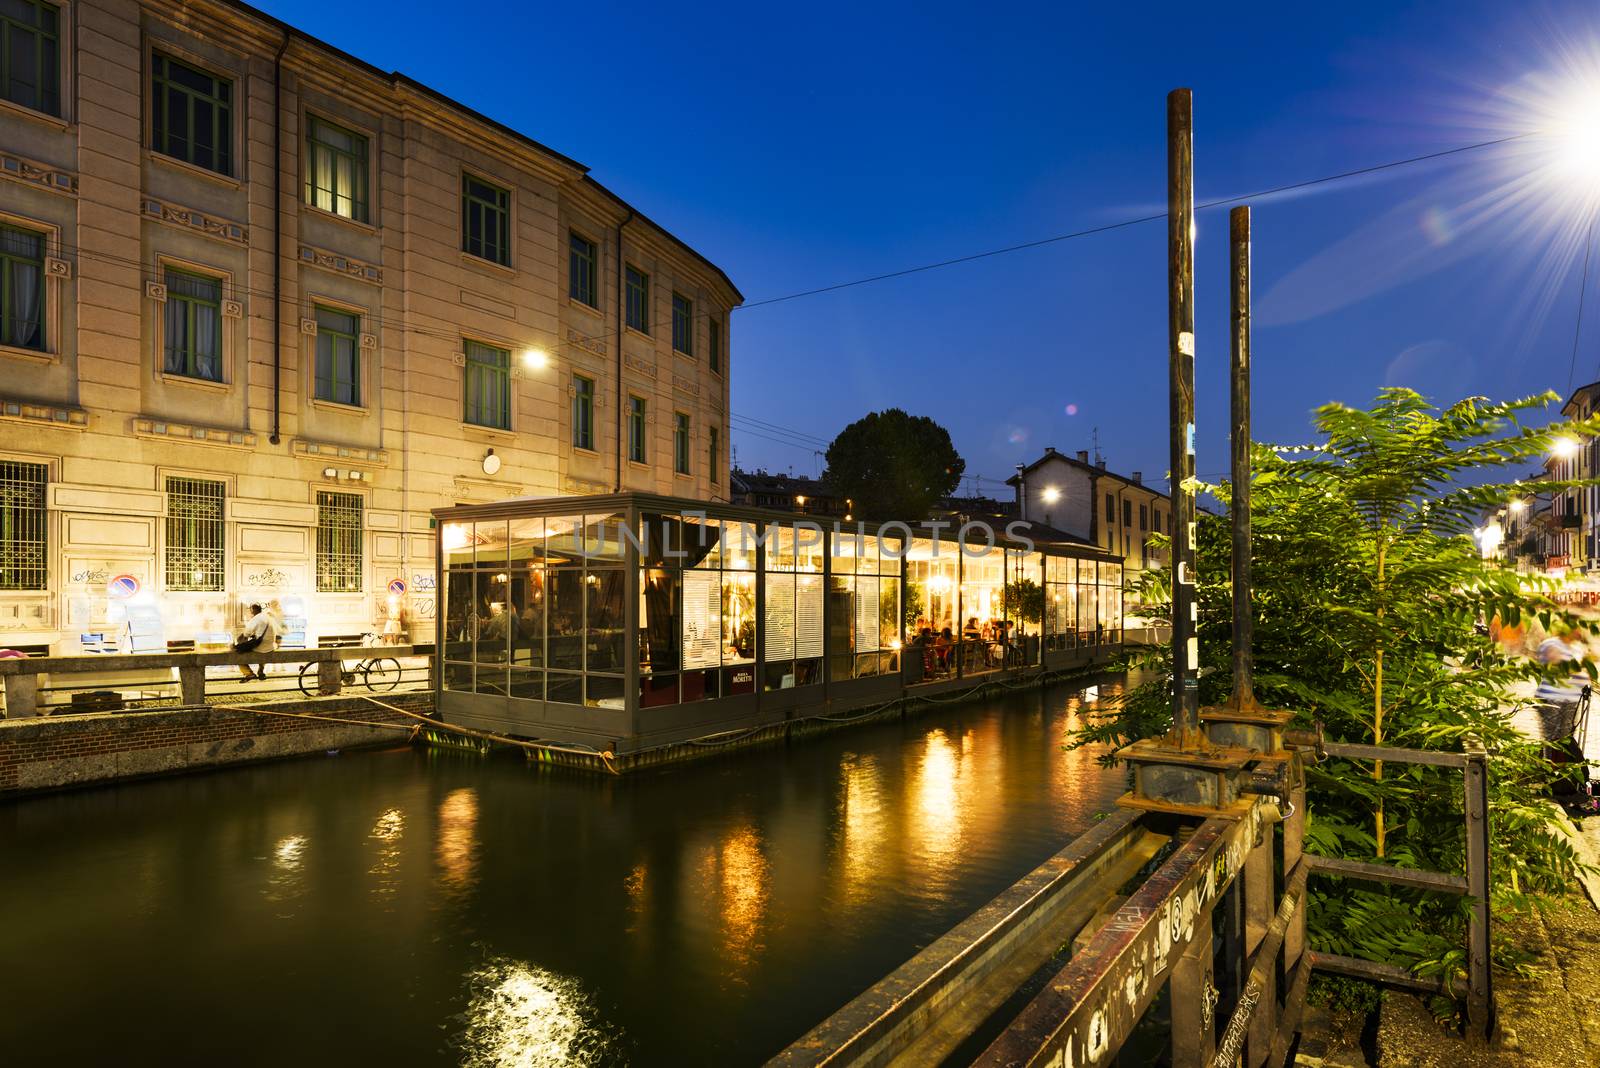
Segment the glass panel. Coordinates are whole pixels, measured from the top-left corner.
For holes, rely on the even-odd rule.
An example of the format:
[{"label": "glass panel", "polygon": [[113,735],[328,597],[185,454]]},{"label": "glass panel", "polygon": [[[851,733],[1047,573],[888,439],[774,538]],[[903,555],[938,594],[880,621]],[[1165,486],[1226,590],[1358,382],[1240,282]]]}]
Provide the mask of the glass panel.
[{"label": "glass panel", "polygon": [[648,707],[677,704],[679,696],[678,691],[679,677],[675,674],[641,676],[640,683],[640,707]]},{"label": "glass panel", "polygon": [[480,663],[476,666],[474,693],[504,697],[508,692],[508,675],[506,666],[502,663],[493,666]]},{"label": "glass panel", "polygon": [[445,584],[444,598],[445,610],[441,637],[443,657],[447,660],[467,661],[472,658],[472,614],[474,576],[469,571],[448,572],[442,577]]},{"label": "glass panel", "polygon": [[582,517],[568,517],[551,517],[546,519],[546,535],[545,539],[547,562],[550,567],[566,567],[581,566],[583,561],[582,530]]},{"label": "glass panel", "polygon": [[511,657],[513,663],[538,666],[544,664],[544,648],[546,605],[545,592],[545,572],[541,567],[524,565],[513,565],[510,571],[510,588],[507,610],[510,615]]},{"label": "glass panel", "polygon": [[[713,667],[720,663],[721,615],[721,589],[719,572],[705,570],[688,570],[683,572],[683,622],[682,641],[683,665],[689,668]],[[686,676],[685,700],[690,699]]]},{"label": "glass panel", "polygon": [[586,647],[586,671],[620,673],[624,670],[625,633],[624,628],[625,573],[621,568],[590,572],[584,577],[587,591]]},{"label": "glass panel", "polygon": [[548,593],[549,628],[548,655],[550,667],[580,671],[583,665],[584,637],[583,611],[584,603],[584,575],[575,568],[553,569],[549,572]]},{"label": "glass panel", "polygon": [[901,644],[901,623],[900,592],[901,582],[898,578],[884,577],[880,581],[879,603],[878,607],[879,647],[898,651]]},{"label": "glass panel", "polygon": [[523,564],[543,566],[545,552],[545,526],[543,517],[519,518],[510,520],[508,534],[508,554],[510,563],[514,565]]},{"label": "glass panel", "polygon": [[547,700],[551,702],[578,705],[583,705],[583,676],[579,674],[565,674],[551,671],[547,676]]},{"label": "glass panel", "polygon": [[[829,654],[837,662],[842,656],[848,662],[848,655],[855,651],[855,624],[854,611],[855,575],[829,575],[826,611],[827,637]],[[850,678],[853,667],[842,676],[835,674],[834,678]]]},{"label": "glass panel", "polygon": [[544,673],[540,671],[512,669],[509,674],[508,689],[510,696],[523,699],[542,700],[544,695]]},{"label": "glass panel", "polygon": [[585,517],[584,540],[585,552],[590,565],[603,564],[620,564],[624,561],[627,544],[624,532],[625,516],[619,512],[608,515],[591,515]]},{"label": "glass panel", "polygon": [[722,588],[721,646],[723,663],[746,663],[754,660],[756,629],[754,576],[747,573],[731,573],[723,575]]},{"label": "glass panel", "polygon": [[440,526],[440,544],[446,570],[472,568],[474,561],[474,541],[472,524],[465,522],[453,522],[447,521]]},{"label": "glass panel", "polygon": [[862,553],[862,538],[856,532],[849,530],[842,530],[832,536],[834,546],[831,562],[832,573],[843,575],[851,575],[857,571],[858,559]]},{"label": "glass panel", "polygon": [[620,709],[625,707],[624,693],[625,679],[620,676],[588,675],[586,679],[585,704],[591,707],[598,707]]},{"label": "glass panel", "polygon": [[473,625],[476,631],[476,642],[474,658],[478,663],[506,663],[508,656],[510,633],[510,617],[507,611],[507,599],[509,595],[508,573],[481,571],[474,573]]},{"label": "glass panel", "polygon": [[791,573],[769,573],[765,578],[764,647],[763,656],[766,661],[792,660],[795,655],[796,618],[796,577]]},{"label": "glass panel", "polygon": [[676,672],[680,666],[679,653],[679,637],[682,631],[682,573],[674,568],[653,567],[640,570],[639,653],[640,670],[645,673]]},{"label": "glass panel", "polygon": [[824,593],[822,576],[804,573],[797,575],[796,598],[796,656],[801,659],[820,658],[824,650],[823,619]]},{"label": "glass panel", "polygon": [[443,682],[443,688],[447,690],[470,692],[473,688],[473,665],[466,663],[446,663],[444,667]]},{"label": "glass panel", "polygon": [[506,520],[477,521],[474,527],[474,541],[476,549],[476,566],[480,568],[504,568],[507,563],[507,543],[508,535]]}]

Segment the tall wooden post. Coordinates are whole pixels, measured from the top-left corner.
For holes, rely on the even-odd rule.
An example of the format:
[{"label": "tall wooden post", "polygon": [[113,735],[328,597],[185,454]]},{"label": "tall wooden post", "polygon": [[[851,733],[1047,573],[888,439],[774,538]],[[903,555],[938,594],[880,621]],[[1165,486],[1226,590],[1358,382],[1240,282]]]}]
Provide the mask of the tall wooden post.
[{"label": "tall wooden post", "polygon": [[1231,450],[1232,590],[1232,682],[1234,707],[1243,708],[1254,704],[1253,677],[1253,616],[1251,598],[1251,426],[1250,403],[1251,300],[1251,208],[1244,204],[1230,211],[1231,352],[1230,371]]},{"label": "tall wooden post", "polygon": [[1167,97],[1168,178],[1170,470],[1173,528],[1171,561],[1173,693],[1172,697],[1173,739],[1183,749],[1199,748],[1204,742],[1199,730],[1197,616],[1195,579],[1194,424],[1194,387],[1193,134],[1191,89],[1174,89]]}]

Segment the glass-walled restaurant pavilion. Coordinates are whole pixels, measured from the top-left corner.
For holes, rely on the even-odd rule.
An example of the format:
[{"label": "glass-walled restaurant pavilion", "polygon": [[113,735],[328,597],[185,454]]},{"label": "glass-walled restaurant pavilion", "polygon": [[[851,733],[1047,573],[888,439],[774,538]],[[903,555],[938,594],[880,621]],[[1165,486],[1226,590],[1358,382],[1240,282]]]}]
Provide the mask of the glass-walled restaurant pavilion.
[{"label": "glass-walled restaurant pavilion", "polygon": [[1004,530],[977,523],[958,530],[900,523],[841,523],[782,513],[639,494],[517,500],[436,510],[439,553],[439,710],[451,722],[526,738],[628,752],[809,715],[842,713],[921,692],[970,685],[982,676],[1064,669],[1109,659],[1123,639],[1121,562],[1095,547],[1077,542],[1028,542],[1023,524]]}]

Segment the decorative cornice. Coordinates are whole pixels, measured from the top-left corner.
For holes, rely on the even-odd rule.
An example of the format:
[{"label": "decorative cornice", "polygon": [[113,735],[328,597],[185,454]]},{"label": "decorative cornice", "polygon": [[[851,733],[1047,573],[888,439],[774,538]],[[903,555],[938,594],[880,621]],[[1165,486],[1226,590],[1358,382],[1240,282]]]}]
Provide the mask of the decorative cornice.
[{"label": "decorative cornice", "polygon": [[522,485],[463,476],[456,476],[453,480],[451,496],[456,499],[470,499],[475,498],[493,501],[520,496],[522,492]]},{"label": "decorative cornice", "polygon": [[630,353],[624,353],[624,362],[626,366],[654,379],[657,373],[654,363],[636,356]]},{"label": "decorative cornice", "polygon": [[608,493],[610,489],[609,485],[602,481],[579,478],[568,474],[563,480],[565,492],[569,494],[580,495],[591,495]]},{"label": "decorative cornice", "polygon": [[143,200],[143,212],[145,216],[162,222],[190,229],[210,237],[243,245],[249,245],[248,228],[238,223],[204,214],[199,211],[146,196]]},{"label": "decorative cornice", "polygon": [[673,379],[673,386],[676,391],[691,396],[698,396],[700,392],[699,386],[695,382],[680,375],[674,374]]},{"label": "decorative cornice", "polygon": [[187,443],[247,449],[253,449],[257,444],[257,436],[252,433],[220,428],[215,428],[136,416],[132,421],[132,430],[136,437]]},{"label": "decorative cornice", "polygon": [[313,441],[295,437],[291,442],[291,450],[294,455],[305,458],[319,460],[334,460],[359,465],[381,467],[389,464],[389,453],[385,450]]},{"label": "decorative cornice", "polygon": [[0,153],[0,176],[34,185],[69,196],[77,196],[78,182],[76,174],[42,163],[8,153]]},{"label": "decorative cornice", "polygon": [[333,252],[302,244],[299,248],[299,259],[307,264],[377,284],[382,284],[382,273],[380,267]]},{"label": "decorative cornice", "polygon": [[0,400],[0,420],[22,422],[35,425],[43,424],[73,430],[86,430],[88,423],[88,414],[85,409],[11,400]]},{"label": "decorative cornice", "polygon": [[607,350],[605,342],[588,336],[573,328],[569,327],[567,331],[567,341],[578,348],[596,355],[604,356]]}]

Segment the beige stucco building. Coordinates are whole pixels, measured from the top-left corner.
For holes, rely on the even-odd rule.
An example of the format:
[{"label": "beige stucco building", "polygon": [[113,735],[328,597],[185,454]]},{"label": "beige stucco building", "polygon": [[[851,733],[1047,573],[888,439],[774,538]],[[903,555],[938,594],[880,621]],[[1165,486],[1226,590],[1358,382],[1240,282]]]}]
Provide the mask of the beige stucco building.
[{"label": "beige stucco building", "polygon": [[134,604],[167,643],[237,630],[245,604],[277,597],[308,638],[358,633],[400,616],[416,640],[432,640],[434,541],[429,510],[449,503],[636,489],[704,499],[725,496],[730,312],[742,297],[722,271],[588,176],[583,165],[397,74],[385,73],[240,4],[22,0],[6,28],[14,47],[0,72],[0,645],[75,652],[80,634],[116,635]]},{"label": "beige stucco building", "polygon": [[1171,534],[1171,504],[1168,495],[1145,484],[1139,471],[1127,477],[1108,470],[1103,460],[1091,463],[1088,451],[1079,451],[1073,458],[1047,447],[1044,454],[1030,464],[1018,466],[1018,474],[1006,481],[1016,490],[1018,514],[1024,519],[1051,526],[1120,556],[1129,580],[1147,568],[1167,566],[1168,555],[1151,544],[1153,534]]}]

